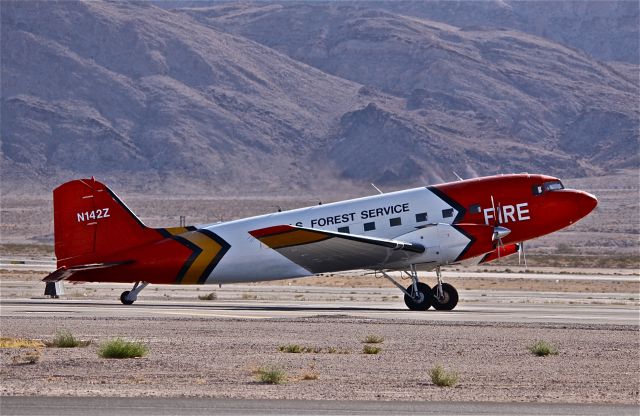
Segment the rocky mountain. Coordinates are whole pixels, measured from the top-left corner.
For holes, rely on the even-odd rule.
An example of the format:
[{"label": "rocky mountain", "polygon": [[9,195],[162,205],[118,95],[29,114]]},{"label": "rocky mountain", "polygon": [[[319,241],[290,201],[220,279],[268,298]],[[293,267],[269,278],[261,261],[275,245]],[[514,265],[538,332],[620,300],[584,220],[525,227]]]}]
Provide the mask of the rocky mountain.
[{"label": "rocky mountain", "polygon": [[481,1],[463,0],[430,1],[408,0],[406,1],[371,1],[366,5],[387,10],[399,14],[443,22],[462,28],[482,27],[487,28],[508,28],[545,38],[572,48],[580,50],[601,61],[618,61],[637,65],[640,61],[640,7],[636,0],[620,0],[616,1],[602,0],[547,0],[543,1],[531,0],[487,0]]},{"label": "rocky mountain", "polygon": [[280,3],[225,3],[207,7],[168,9],[144,2],[1,2],[1,153],[3,193],[31,187],[46,189],[73,176],[94,175],[119,182],[118,186],[145,191],[163,189],[186,193],[208,190],[222,193],[327,190],[370,182],[399,186],[453,179],[453,171],[465,176],[517,171],[536,171],[563,176],[579,176],[638,166],[638,92],[637,65],[603,62],[549,40],[518,31],[460,27],[376,7],[376,3]]},{"label": "rocky mountain", "polygon": [[[581,50],[598,60],[607,61],[616,61],[636,65],[640,62],[640,6],[636,0],[544,0],[428,0],[360,0],[356,2],[341,1],[342,4],[355,4],[370,9],[382,9],[397,14],[422,18],[445,23],[465,29],[481,27],[487,29],[512,29],[545,38],[568,47]],[[199,8],[222,4],[221,0],[152,0],[154,4],[168,9],[187,8]],[[317,5],[321,4],[330,5],[330,1],[313,1]],[[223,3],[233,4],[232,0]],[[303,1],[297,4],[308,4]]]},{"label": "rocky mountain", "polygon": [[359,85],[324,73],[251,41],[199,25],[190,18],[144,4],[85,2],[2,2],[2,147],[5,181],[18,180],[25,174],[35,173],[35,180],[83,175],[110,175],[135,185],[168,180],[177,185],[192,179],[215,188],[231,188],[241,183],[269,187],[275,178],[290,177],[295,187],[315,149],[324,143],[334,123],[343,113],[367,104],[358,94]]}]

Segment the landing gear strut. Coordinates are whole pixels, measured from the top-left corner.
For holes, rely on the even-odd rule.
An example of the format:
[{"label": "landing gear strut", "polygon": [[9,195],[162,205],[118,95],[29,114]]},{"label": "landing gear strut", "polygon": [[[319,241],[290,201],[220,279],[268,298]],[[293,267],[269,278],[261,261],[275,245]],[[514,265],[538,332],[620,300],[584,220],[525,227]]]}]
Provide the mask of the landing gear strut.
[{"label": "landing gear strut", "polygon": [[415,310],[426,311],[432,306],[437,310],[447,311],[454,309],[458,302],[459,298],[457,290],[451,285],[441,281],[441,272],[440,267],[436,268],[437,283],[432,289],[426,284],[419,281],[415,265],[411,265],[409,271],[403,272],[412,279],[412,283],[406,289],[384,271],[379,271],[383,276],[390,281],[404,293],[404,297],[405,303],[410,310]]},{"label": "landing gear strut", "polygon": [[389,280],[404,293],[404,297],[405,303],[410,310],[417,310],[424,311],[428,310],[432,302],[432,292],[430,287],[426,284],[419,281],[415,265],[411,265],[410,271],[405,273],[411,278],[412,282],[406,289],[385,272],[381,271],[382,275]]},{"label": "landing gear strut", "polygon": [[137,295],[146,287],[150,284],[147,282],[143,282],[138,281],[134,285],[131,291],[125,291],[121,293],[120,299],[123,304],[129,305],[133,304],[137,299]]},{"label": "landing gear strut", "polygon": [[433,295],[433,307],[437,310],[453,310],[457,304],[459,299],[457,290],[451,285],[446,283],[442,283],[441,278],[441,272],[440,267],[436,267],[437,285],[432,289]]}]

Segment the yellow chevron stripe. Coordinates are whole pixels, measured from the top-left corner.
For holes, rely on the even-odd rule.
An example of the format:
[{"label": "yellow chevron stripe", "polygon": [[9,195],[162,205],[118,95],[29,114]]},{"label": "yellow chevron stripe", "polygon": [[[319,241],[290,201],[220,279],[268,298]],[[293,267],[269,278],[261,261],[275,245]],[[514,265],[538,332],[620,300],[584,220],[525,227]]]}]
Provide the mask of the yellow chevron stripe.
[{"label": "yellow chevron stripe", "polygon": [[201,253],[196,258],[184,275],[181,281],[181,284],[197,284],[200,278],[207,267],[219,253],[222,247],[219,243],[206,235],[196,231],[192,231],[180,236],[186,239],[202,249]]},{"label": "yellow chevron stripe", "polygon": [[169,234],[174,235],[182,234],[188,231],[189,230],[185,227],[173,227],[169,228],[165,228],[163,229],[169,233]]},{"label": "yellow chevron stripe", "polygon": [[281,234],[266,236],[260,239],[261,242],[271,248],[276,249],[291,246],[310,243],[330,238],[330,236],[321,233],[304,230],[295,230],[297,231],[287,232]]}]

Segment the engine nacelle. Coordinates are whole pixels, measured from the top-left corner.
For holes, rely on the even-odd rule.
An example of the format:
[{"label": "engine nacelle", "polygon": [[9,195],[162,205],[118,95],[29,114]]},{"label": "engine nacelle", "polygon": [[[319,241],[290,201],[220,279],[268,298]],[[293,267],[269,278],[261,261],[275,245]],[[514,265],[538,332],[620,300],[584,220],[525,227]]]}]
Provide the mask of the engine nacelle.
[{"label": "engine nacelle", "polygon": [[[484,255],[495,251],[498,243],[495,239],[496,227],[483,224],[454,224],[439,223],[430,225],[395,238],[399,240],[421,245],[425,247],[425,251],[419,255],[410,259],[413,263],[422,265],[421,268],[433,268],[439,265],[448,264]],[[510,230],[500,227],[499,232],[505,234]]]}]

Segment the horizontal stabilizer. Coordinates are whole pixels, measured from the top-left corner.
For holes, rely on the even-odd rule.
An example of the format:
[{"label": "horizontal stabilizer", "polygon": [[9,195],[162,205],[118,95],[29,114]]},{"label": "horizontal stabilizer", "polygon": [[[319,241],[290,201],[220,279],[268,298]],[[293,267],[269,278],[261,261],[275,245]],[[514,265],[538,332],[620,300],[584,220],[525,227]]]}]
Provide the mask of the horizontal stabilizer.
[{"label": "horizontal stabilizer", "polygon": [[64,266],[59,268],[55,271],[51,273],[42,280],[44,282],[55,282],[67,279],[73,275],[73,274],[85,271],[92,270],[110,268],[123,265],[131,264],[135,261],[131,260],[119,262],[99,263],[83,265],[68,267]]},{"label": "horizontal stabilizer", "polygon": [[419,244],[395,240],[357,235],[286,225],[281,225],[248,232],[254,237],[267,246],[277,251],[288,259],[313,273],[320,273],[351,269],[383,269],[385,265],[408,259],[413,256],[424,252],[425,248]]}]

